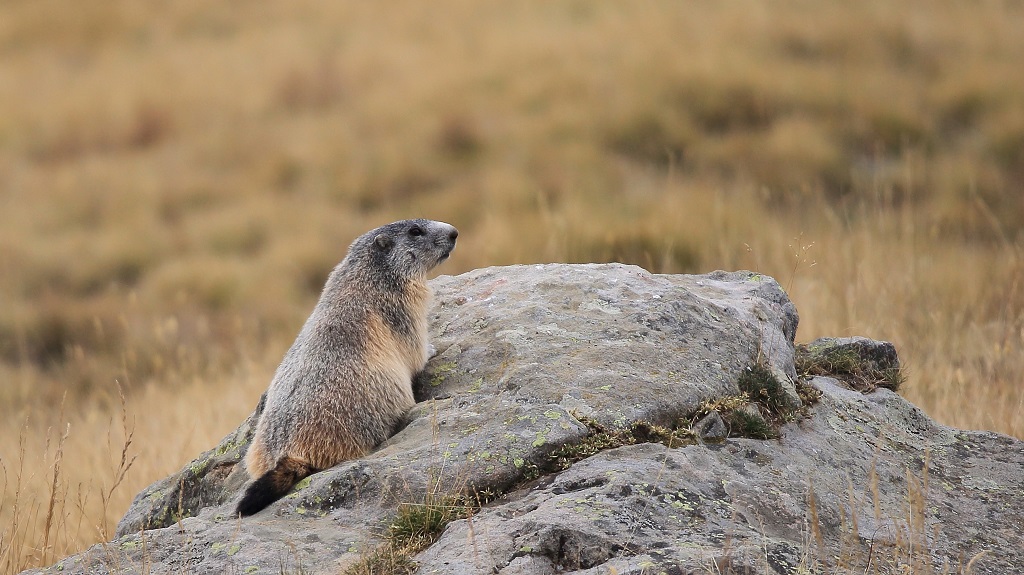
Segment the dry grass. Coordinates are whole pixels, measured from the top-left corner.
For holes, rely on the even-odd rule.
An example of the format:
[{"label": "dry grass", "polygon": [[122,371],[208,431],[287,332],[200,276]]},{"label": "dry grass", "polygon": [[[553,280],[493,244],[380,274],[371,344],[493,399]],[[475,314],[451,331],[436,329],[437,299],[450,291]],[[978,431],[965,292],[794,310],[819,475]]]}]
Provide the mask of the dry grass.
[{"label": "dry grass", "polygon": [[[814,485],[808,485],[804,556],[800,568],[800,573],[859,573],[875,575],[891,575],[909,573],[924,575],[971,574],[975,561],[989,553],[985,551],[969,557],[961,557],[958,564],[950,564],[943,559],[937,560],[930,552],[929,541],[942,540],[942,529],[928,515],[929,454],[925,452],[922,468],[918,471],[905,468],[906,482],[899,507],[888,508],[880,499],[878,476],[872,466],[868,486],[847,485],[845,495],[848,501],[840,508],[842,533],[838,555],[826,547],[818,514],[818,496]],[[857,509],[873,508],[873,517],[858,517]],[[863,524],[873,525],[874,529],[865,541]]]},{"label": "dry grass", "polygon": [[[1018,57],[1024,50],[1024,7],[1011,3],[861,2],[843,5],[793,1],[771,6],[700,3],[400,2],[385,8],[358,2],[234,5],[182,0],[153,4],[98,0],[69,10],[58,0],[11,0],[0,5],[0,305],[0,455],[7,479],[0,519],[0,568],[4,574],[47,561],[107,536],[134,493],[212,444],[247,415],[329,271],[358,232],[394,219],[421,215],[455,223],[463,239],[445,273],[514,262],[619,260],[667,273],[747,268],[776,276],[789,291],[803,316],[799,339],[860,334],[896,342],[910,375],[902,393],[944,423],[1024,436],[1024,355],[1024,77]],[[124,388],[135,463],[115,490],[124,435],[115,380]]]}]

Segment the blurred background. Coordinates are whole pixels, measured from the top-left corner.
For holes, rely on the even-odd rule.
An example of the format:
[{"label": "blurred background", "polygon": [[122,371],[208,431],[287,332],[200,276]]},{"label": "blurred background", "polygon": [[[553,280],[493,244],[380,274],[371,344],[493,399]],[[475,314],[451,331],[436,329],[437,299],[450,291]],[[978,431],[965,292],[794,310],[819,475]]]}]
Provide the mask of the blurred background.
[{"label": "blurred background", "polygon": [[0,5],[0,449],[4,486],[0,515],[0,574],[48,562],[109,536],[133,495],[213,445],[251,411],[349,241],[368,229],[404,217],[444,219],[460,228],[459,248],[439,272],[453,274],[484,266],[534,262],[628,262],[662,274],[748,269],[772,275],[787,289],[801,313],[798,341],[858,334],[893,341],[908,369],[903,394],[944,424],[1024,436],[1024,33],[1024,3],[1007,1],[729,2],[474,1],[396,2],[252,1],[4,0]]}]

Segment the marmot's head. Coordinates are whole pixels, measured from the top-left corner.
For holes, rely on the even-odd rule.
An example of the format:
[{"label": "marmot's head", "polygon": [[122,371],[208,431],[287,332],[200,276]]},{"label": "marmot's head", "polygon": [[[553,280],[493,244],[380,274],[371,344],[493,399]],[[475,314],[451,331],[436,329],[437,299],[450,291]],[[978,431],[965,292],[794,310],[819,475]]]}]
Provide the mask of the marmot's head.
[{"label": "marmot's head", "polygon": [[357,238],[350,248],[348,260],[367,261],[374,269],[385,274],[388,279],[400,281],[410,279],[420,278],[447,258],[455,247],[458,230],[447,223],[423,219],[414,219],[395,222],[375,229]]}]

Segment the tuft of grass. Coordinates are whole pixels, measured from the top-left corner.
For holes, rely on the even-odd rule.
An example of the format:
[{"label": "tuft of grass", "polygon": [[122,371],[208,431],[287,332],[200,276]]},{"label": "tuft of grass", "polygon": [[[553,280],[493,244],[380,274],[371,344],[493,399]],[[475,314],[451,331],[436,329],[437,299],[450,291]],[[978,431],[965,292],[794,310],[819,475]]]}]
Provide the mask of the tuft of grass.
[{"label": "tuft of grass", "polygon": [[[35,565],[48,565],[75,548],[74,538],[81,535],[82,527],[96,529],[95,536],[105,541],[113,535],[106,520],[111,503],[136,460],[133,450],[134,425],[129,422],[124,395],[118,390],[121,406],[120,434],[112,420],[106,435],[107,455],[112,467],[103,470],[101,485],[72,485],[69,480],[68,466],[79,462],[69,447],[72,425],[65,418],[62,406],[59,419],[64,422],[60,430],[47,430],[43,452],[47,467],[45,477],[36,477],[26,467],[29,424],[25,423],[19,434],[17,460],[0,457],[0,470],[3,476],[3,485],[0,491],[0,517],[4,520],[0,529],[0,573],[16,573]],[[88,513],[96,513],[100,521],[90,526],[82,526],[82,518]],[[35,542],[31,536],[38,531],[42,534],[40,543]],[[98,501],[89,501],[98,490]],[[17,464],[9,469],[8,462]]]},{"label": "tuft of grass", "polygon": [[725,417],[727,422],[730,426],[730,436],[735,437],[744,437],[763,440],[774,439],[779,436],[778,432],[764,417],[759,414],[755,414],[741,409],[729,412]]},{"label": "tuft of grass", "polygon": [[767,366],[760,363],[755,363],[742,370],[737,382],[739,389],[748,395],[750,399],[765,407],[772,416],[779,418],[786,418],[792,411],[792,407],[782,384]]},{"label": "tuft of grass", "polygon": [[[792,420],[806,413],[806,408],[815,397],[807,393],[800,395],[801,404],[794,406],[783,385],[767,365],[757,362],[742,370],[737,380],[737,385],[741,392],[740,396],[727,404],[731,403],[723,415],[730,428],[730,435],[760,439],[772,439],[779,437],[779,427],[784,423]],[[745,400],[745,404],[739,404],[739,400]],[[805,395],[809,402],[804,404]]]},{"label": "tuft of grass", "polygon": [[727,413],[740,408],[748,404],[751,400],[747,394],[743,393],[736,395],[726,396],[713,401],[706,401],[696,412],[693,417],[694,419],[702,417],[712,411],[716,411],[720,413]]},{"label": "tuft of grass", "polygon": [[343,575],[407,575],[415,572],[417,563],[411,558],[434,543],[451,521],[468,517],[480,507],[480,503],[472,504],[464,497],[438,492],[427,493],[424,501],[419,503],[401,503],[398,507],[396,514],[389,524],[384,536],[384,542],[358,562],[345,570]]},{"label": "tuft of grass", "polygon": [[881,364],[863,356],[853,346],[828,347],[816,347],[800,343],[796,348],[795,362],[798,373],[802,376],[823,376],[834,377],[854,389],[867,393],[881,387],[897,391],[907,379],[900,365]]},{"label": "tuft of grass", "polygon": [[797,379],[796,390],[801,404],[794,405],[782,384],[767,366],[760,363],[754,363],[743,370],[736,381],[741,393],[704,403],[688,418],[693,423],[713,412],[719,413],[728,427],[729,436],[759,439],[773,439],[779,437],[779,428],[782,424],[807,415],[809,407],[818,401],[822,392]]},{"label": "tuft of grass", "polygon": [[817,403],[820,399],[822,395],[822,392],[799,377],[795,383],[796,390],[802,404],[801,410],[806,410],[811,406]]},{"label": "tuft of grass", "polygon": [[680,425],[669,427],[656,425],[640,420],[629,427],[630,435],[639,443],[660,443],[669,448],[675,448],[696,443],[696,435],[687,427]]},{"label": "tuft of grass", "polygon": [[450,521],[468,516],[477,507],[466,504],[462,498],[449,495],[432,494],[422,503],[403,503],[399,506],[397,515],[388,526],[387,537],[400,546],[426,547],[437,538]]},{"label": "tuft of grass", "polygon": [[410,575],[415,572],[417,565],[411,558],[416,552],[410,549],[398,548],[386,544],[374,550],[369,556],[344,570],[341,575]]}]

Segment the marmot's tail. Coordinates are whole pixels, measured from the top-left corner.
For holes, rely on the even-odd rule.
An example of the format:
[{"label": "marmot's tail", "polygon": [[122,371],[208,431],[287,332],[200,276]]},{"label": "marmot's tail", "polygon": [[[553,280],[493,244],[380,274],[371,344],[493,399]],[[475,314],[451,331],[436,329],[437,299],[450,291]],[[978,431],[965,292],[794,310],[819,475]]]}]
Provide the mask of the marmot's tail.
[{"label": "marmot's tail", "polygon": [[275,467],[249,484],[237,506],[237,513],[242,516],[252,515],[258,512],[287,493],[297,482],[316,471],[306,461],[286,456],[278,461]]}]

